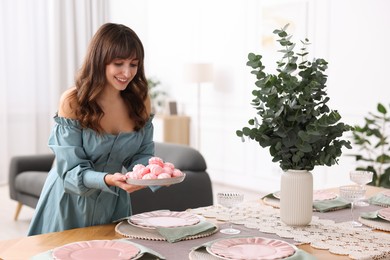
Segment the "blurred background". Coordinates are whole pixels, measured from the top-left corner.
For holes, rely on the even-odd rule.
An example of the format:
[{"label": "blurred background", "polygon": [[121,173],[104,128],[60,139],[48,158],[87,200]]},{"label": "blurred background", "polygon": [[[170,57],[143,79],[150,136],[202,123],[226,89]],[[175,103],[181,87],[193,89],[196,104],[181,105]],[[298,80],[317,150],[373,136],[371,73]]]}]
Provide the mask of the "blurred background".
[{"label": "blurred background", "polygon": [[[390,102],[390,87],[387,81],[390,69],[390,35],[390,2],[386,0],[175,0],[66,0],[0,0],[0,185],[7,185],[9,161],[12,156],[50,153],[47,143],[60,95],[64,90],[72,86],[75,74],[82,63],[89,40],[100,25],[106,22],[120,23],[131,27],[143,41],[146,54],[145,68],[148,79],[155,83],[153,91],[157,91],[155,127],[156,141],[178,142],[199,149],[206,159],[210,176],[213,182],[230,185],[261,192],[271,192],[279,189],[281,171],[278,164],[272,163],[268,151],[252,141],[242,142],[234,132],[247,125],[247,121],[256,115],[251,103],[255,80],[246,64],[248,52],[261,54],[268,72],[273,73],[280,55],[272,31],[289,23],[288,32],[292,34],[295,42],[308,38],[312,44],[308,48],[311,58],[323,58],[329,62],[327,90],[330,98],[329,107],[340,112],[343,122],[353,125],[362,123],[369,111],[375,111],[378,101],[388,106]],[[330,167],[317,167],[313,172],[315,189],[337,186],[350,182],[348,172],[356,167],[355,159],[346,155],[354,151],[347,150],[341,158],[338,165]],[[165,136],[174,132],[172,140]]]}]

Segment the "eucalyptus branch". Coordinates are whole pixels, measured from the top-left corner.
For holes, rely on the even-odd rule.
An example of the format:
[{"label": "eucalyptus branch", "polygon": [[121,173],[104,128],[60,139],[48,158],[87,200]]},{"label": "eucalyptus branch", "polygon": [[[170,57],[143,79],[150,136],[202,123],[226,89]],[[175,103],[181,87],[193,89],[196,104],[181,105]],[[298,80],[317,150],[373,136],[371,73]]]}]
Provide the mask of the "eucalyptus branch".
[{"label": "eucalyptus branch", "polygon": [[[274,30],[274,34],[279,36],[278,41],[281,47],[282,58],[276,62],[278,74],[269,74],[265,72],[265,68],[261,62],[262,56],[249,52],[247,65],[252,68],[251,73],[256,76],[255,88],[252,92],[254,97],[251,104],[256,110],[263,122],[252,119],[248,120],[249,126],[236,131],[237,136],[242,138],[245,136],[258,142],[261,147],[268,147],[274,162],[279,162],[281,169],[311,170],[317,165],[325,165],[329,166],[337,163],[343,147],[351,148],[349,141],[341,140],[336,137],[342,136],[343,132],[350,131],[351,126],[338,122],[341,117],[337,111],[330,110],[326,105],[329,99],[325,90],[326,76],[323,72],[327,69],[327,62],[322,59],[314,59],[313,63],[305,60],[308,54],[306,47],[309,43],[306,38],[301,53],[294,53],[295,44],[291,41],[292,35],[288,35],[286,31],[288,24],[281,29]],[[296,66],[300,56],[302,60],[302,64]]]},{"label": "eucalyptus branch", "polygon": [[365,124],[361,126],[356,125],[353,129],[353,141],[355,145],[359,147],[360,154],[353,154],[356,160],[362,162],[364,166],[358,165],[357,170],[365,170],[372,171],[374,174],[372,185],[390,188],[390,146],[387,140],[389,136],[387,129],[390,128],[390,119],[387,115],[387,109],[380,103],[378,103],[377,108],[378,115],[373,113],[369,112],[369,117],[365,117]]}]

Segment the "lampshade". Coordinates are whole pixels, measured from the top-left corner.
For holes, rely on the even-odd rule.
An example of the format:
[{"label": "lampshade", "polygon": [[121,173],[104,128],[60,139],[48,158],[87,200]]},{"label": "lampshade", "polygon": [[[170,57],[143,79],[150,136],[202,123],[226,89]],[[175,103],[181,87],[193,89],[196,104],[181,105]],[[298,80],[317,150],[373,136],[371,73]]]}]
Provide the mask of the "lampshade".
[{"label": "lampshade", "polygon": [[195,63],[191,64],[186,65],[186,77],[188,81],[192,83],[196,83],[211,82],[213,79],[213,68],[212,64],[208,63]]}]

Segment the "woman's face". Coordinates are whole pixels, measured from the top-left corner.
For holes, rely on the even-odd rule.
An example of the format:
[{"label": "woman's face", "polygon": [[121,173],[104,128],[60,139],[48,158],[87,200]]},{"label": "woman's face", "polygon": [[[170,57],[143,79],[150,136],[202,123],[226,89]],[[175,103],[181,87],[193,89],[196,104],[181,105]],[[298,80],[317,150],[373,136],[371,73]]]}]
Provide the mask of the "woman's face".
[{"label": "woman's face", "polygon": [[131,80],[133,79],[137,72],[139,60],[132,58],[130,59],[115,59],[110,63],[106,67],[106,77],[108,86],[109,86],[121,91],[125,89]]}]

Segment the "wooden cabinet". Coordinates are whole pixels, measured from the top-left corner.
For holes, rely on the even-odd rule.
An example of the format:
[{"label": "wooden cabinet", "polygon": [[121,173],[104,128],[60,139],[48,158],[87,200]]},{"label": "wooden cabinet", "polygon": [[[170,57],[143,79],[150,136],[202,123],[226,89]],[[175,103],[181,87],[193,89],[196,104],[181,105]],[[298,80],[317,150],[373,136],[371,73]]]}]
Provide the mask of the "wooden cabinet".
[{"label": "wooden cabinet", "polygon": [[156,115],[153,121],[154,129],[154,141],[159,142],[174,143],[178,144],[189,145],[190,133],[190,116],[174,115]]}]

